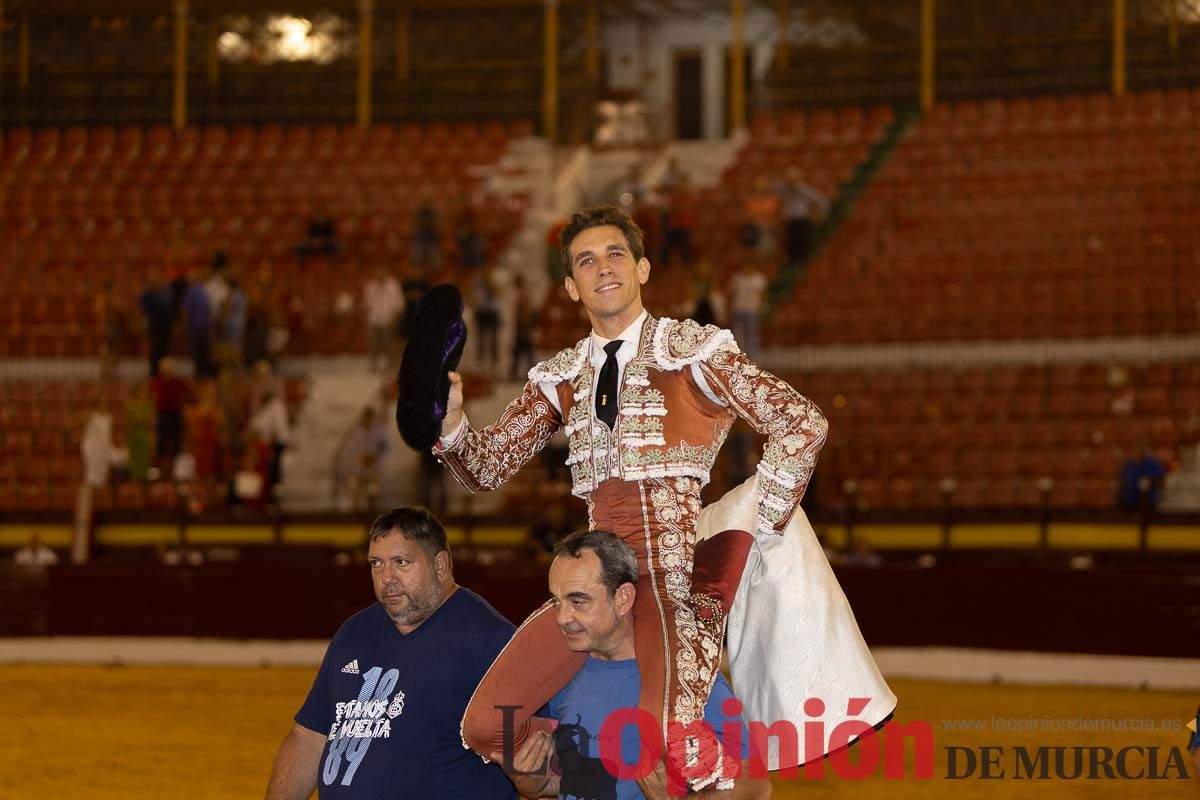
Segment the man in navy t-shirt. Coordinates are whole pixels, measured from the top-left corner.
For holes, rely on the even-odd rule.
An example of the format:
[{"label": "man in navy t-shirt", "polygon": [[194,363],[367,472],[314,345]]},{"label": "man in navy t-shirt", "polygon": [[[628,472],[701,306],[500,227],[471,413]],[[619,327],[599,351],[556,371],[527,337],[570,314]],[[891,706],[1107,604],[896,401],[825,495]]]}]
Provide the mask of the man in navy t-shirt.
[{"label": "man in navy t-shirt", "polygon": [[498,766],[486,763],[461,743],[460,720],[475,688],[515,628],[477,594],[454,584],[445,530],[426,509],[405,506],[382,515],[371,528],[368,560],[378,603],[350,617],[333,637],[312,687],[276,757],[266,796],[268,800],[306,800],[316,788],[322,800],[360,800],[368,798],[513,800],[517,792]]},{"label": "man in navy t-shirt", "polygon": [[[542,713],[559,722],[553,734],[535,733],[526,738],[512,758],[511,775],[525,797],[559,797],[565,800],[642,800],[666,796],[666,772],[660,755],[645,746],[643,735],[659,745],[658,721],[638,708],[640,677],[634,653],[632,614],[639,567],[632,549],[613,534],[600,531],[574,533],[558,544],[548,580],[559,626],[571,651],[589,653],[589,658],[569,684],[551,699]],[[740,708],[725,677],[719,674],[705,707],[705,721],[715,736],[706,739],[707,758],[721,757],[744,766],[750,738]],[[749,779],[743,768],[732,789],[712,786],[688,797],[769,798],[770,781]],[[558,775],[546,769],[548,756],[557,755]],[[492,760],[502,761],[505,754],[495,753]]]}]

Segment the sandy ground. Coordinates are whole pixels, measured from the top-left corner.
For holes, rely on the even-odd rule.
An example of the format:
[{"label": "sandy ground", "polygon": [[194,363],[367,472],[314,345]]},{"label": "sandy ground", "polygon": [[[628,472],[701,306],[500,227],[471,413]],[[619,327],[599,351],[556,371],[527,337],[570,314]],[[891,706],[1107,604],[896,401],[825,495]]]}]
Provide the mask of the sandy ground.
[{"label": "sandy ground", "polygon": [[[0,667],[0,797],[12,800],[56,798],[87,800],[178,798],[204,799],[261,798],[275,750],[307,690],[315,670],[305,668],[122,667],[21,665]],[[932,727],[935,744],[934,778],[915,780],[910,747],[905,779],[884,778],[881,768],[865,781],[846,780],[827,768],[825,779],[774,780],[774,798],[879,800],[1005,798],[1200,798],[1196,767],[1184,749],[1188,734],[1182,727],[1198,705],[1194,693],[892,681],[901,702],[898,722],[925,721]],[[1186,759],[1187,778],[1159,780],[1013,780],[1016,747],[1058,746],[1157,747],[1160,773],[1173,747]],[[1003,779],[985,780],[978,776],[947,780],[947,747],[1003,746]],[[1131,771],[1148,769],[1146,750],[1127,756]],[[977,730],[951,729],[967,720],[978,720]],[[999,730],[1022,725],[1044,728],[1036,731]],[[1090,725],[1110,730],[1070,730]]]}]

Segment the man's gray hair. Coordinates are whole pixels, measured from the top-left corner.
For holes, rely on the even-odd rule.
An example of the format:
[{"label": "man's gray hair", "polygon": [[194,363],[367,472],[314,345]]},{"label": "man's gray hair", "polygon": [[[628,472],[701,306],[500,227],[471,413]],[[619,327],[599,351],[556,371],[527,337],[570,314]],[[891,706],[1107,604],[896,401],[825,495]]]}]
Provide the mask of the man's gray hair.
[{"label": "man's gray hair", "polygon": [[565,556],[578,559],[585,548],[595,553],[601,564],[601,576],[610,598],[614,596],[617,588],[626,583],[637,584],[639,574],[637,558],[632,548],[611,532],[599,530],[588,530],[573,532],[555,545],[554,552],[555,556]]}]

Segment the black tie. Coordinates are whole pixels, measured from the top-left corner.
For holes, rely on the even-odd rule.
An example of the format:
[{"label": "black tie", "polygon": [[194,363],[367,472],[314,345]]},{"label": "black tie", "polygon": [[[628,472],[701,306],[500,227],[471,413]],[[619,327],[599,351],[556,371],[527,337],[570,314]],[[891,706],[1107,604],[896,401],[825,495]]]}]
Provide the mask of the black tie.
[{"label": "black tie", "polygon": [[617,416],[618,396],[618,366],[616,356],[618,350],[623,345],[623,340],[611,340],[604,348],[607,356],[600,372],[595,406],[598,419],[606,423],[610,429],[614,429]]}]

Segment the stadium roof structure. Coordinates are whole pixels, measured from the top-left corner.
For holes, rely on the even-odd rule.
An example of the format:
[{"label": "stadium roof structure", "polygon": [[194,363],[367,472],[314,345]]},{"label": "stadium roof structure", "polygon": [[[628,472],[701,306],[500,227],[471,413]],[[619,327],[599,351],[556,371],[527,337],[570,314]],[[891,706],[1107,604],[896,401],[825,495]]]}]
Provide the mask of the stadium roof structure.
[{"label": "stadium roof structure", "polygon": [[[5,14],[18,15],[27,13],[45,16],[165,13],[174,9],[174,0],[57,0],[51,8],[37,0],[7,0],[1,4]],[[290,12],[356,9],[360,0],[188,0],[189,10],[196,13],[266,11]],[[558,0],[559,6],[585,6],[594,1],[606,12],[614,11],[650,16],[666,13],[682,14],[729,10],[730,0],[602,0]],[[482,9],[494,8],[498,10],[544,6],[546,0],[371,0],[373,9],[380,11],[403,9],[416,10]],[[777,4],[759,0],[750,0],[745,5],[775,8]]]}]

